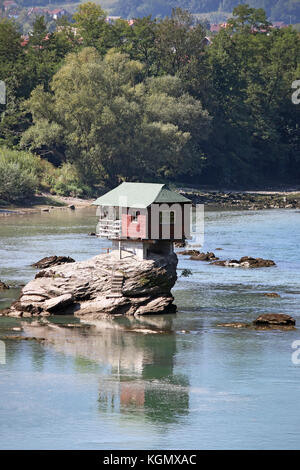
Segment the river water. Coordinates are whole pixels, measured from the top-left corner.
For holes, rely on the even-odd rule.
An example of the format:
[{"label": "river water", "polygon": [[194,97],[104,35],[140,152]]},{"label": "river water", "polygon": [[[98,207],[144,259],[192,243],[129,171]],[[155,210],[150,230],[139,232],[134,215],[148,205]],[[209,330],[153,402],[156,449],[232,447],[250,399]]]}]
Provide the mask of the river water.
[{"label": "river water", "polygon": [[[274,259],[278,267],[257,269],[227,268],[179,257],[178,280],[173,291],[178,309],[177,315],[144,317],[140,319],[120,318],[98,322],[91,329],[67,328],[58,325],[73,322],[72,318],[54,317],[45,334],[42,328],[36,328],[36,336],[47,336],[48,342],[5,340],[6,363],[0,365],[0,448],[5,449],[197,449],[300,449],[300,410],[298,404],[300,393],[300,366],[292,362],[292,342],[300,339],[300,331],[260,331],[219,327],[218,322],[251,321],[262,313],[289,313],[300,323],[299,301],[300,297],[300,212],[295,210],[273,210],[269,211],[211,211],[205,213],[205,251],[215,251],[222,259],[237,258],[246,255]],[[6,307],[18,294],[18,285],[32,279],[36,272],[30,265],[42,257],[54,254],[71,256],[79,261],[100,253],[109,243],[87,235],[96,228],[95,209],[83,209],[75,211],[60,210],[34,215],[0,217],[0,279],[17,287],[0,293],[0,308]],[[0,336],[12,334],[7,328],[20,324],[19,320],[0,317]],[[191,269],[192,277],[180,277],[182,269]],[[281,298],[264,297],[265,292],[278,292]]]}]

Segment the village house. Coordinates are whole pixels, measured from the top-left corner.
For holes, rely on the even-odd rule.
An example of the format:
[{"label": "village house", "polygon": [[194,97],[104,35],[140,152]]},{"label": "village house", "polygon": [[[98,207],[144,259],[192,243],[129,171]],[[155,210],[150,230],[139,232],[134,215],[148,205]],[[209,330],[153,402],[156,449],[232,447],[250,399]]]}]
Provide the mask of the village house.
[{"label": "village house", "polygon": [[121,16],[107,16],[105,20],[107,23],[112,24],[116,22],[116,21],[121,19]]},{"label": "village house", "polygon": [[11,0],[7,0],[3,2],[4,11],[6,11],[12,8],[14,8],[18,7],[18,4],[15,2]]},{"label": "village house", "polygon": [[59,8],[52,10],[48,10],[49,15],[52,16],[53,19],[56,20],[67,14],[67,12],[66,10],[61,8]]},{"label": "village house", "polygon": [[218,33],[222,28],[226,28],[227,27],[227,23],[225,21],[224,23],[216,24],[211,24],[210,27],[210,31],[213,33]]}]

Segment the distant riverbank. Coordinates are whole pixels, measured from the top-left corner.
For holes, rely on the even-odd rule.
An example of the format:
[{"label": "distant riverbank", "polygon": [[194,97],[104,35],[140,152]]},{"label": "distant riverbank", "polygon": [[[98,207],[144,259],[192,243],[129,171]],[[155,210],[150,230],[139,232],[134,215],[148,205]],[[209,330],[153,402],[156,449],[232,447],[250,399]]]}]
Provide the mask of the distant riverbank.
[{"label": "distant riverbank", "polygon": [[[203,204],[208,207],[236,209],[256,210],[269,209],[300,209],[300,190],[272,191],[273,190],[249,191],[225,191],[211,190],[201,191],[194,189],[183,188],[178,191],[191,200],[195,204]],[[85,199],[73,197],[65,197],[44,193],[35,196],[33,200],[27,202],[22,205],[2,206],[0,203],[0,216],[17,215],[27,215],[31,213],[46,212],[59,209],[65,209],[69,208],[73,209],[87,207],[91,205],[94,199]]]},{"label": "distant riverbank", "polygon": [[22,215],[35,214],[39,212],[49,212],[53,210],[73,209],[87,207],[91,205],[94,199],[85,199],[74,197],[66,197],[48,194],[49,193],[44,193],[40,194],[37,194],[32,200],[24,202],[22,205],[4,205],[6,206],[0,204],[0,216],[18,215]]},{"label": "distant riverbank", "polygon": [[251,210],[274,209],[300,209],[300,190],[296,191],[292,190],[288,191],[225,191],[201,191],[184,189],[179,192],[191,200],[195,204],[205,204],[205,206],[210,206],[218,208],[232,208]]}]

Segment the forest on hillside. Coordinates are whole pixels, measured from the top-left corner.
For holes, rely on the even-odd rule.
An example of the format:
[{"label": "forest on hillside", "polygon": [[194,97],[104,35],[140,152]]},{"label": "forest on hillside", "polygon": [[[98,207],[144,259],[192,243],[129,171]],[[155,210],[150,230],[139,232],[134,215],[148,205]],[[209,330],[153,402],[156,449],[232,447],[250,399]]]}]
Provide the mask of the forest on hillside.
[{"label": "forest on hillside", "polygon": [[140,18],[131,25],[123,19],[107,24],[106,13],[96,3],[81,4],[71,23],[63,17],[54,32],[49,32],[43,16],[37,17],[28,41],[24,44],[18,25],[12,20],[0,19],[0,79],[6,83],[6,103],[0,106],[0,200],[15,200],[40,188],[63,194],[89,195],[101,185],[111,187],[122,181],[158,181],[179,184],[249,187],[276,184],[300,184],[300,105],[292,101],[292,94],[300,95],[291,85],[300,81],[300,36],[290,27],[280,29],[272,28],[264,12],[244,5],[235,8],[227,28],[221,29],[209,44],[206,38],[207,32],[201,23],[195,25],[189,12],[179,9],[174,10],[171,16],[163,19]]},{"label": "forest on hillside", "polygon": [[[170,16],[173,8],[179,7],[185,9],[194,14],[197,14],[211,22],[217,22],[222,21],[227,18],[236,6],[241,3],[246,3],[255,8],[264,8],[269,19],[273,21],[283,21],[287,24],[293,24],[300,23],[300,0],[247,0],[247,2],[240,0],[136,0],[104,0],[104,5],[110,14],[122,16],[124,18],[132,18],[150,15],[154,17],[161,17]],[[61,7],[65,5],[69,6],[72,12],[74,8],[71,4],[78,4],[81,2],[77,0],[14,0],[22,8],[29,8],[35,6],[39,6],[48,7],[52,5]],[[4,0],[0,0],[0,6],[3,5]]]},{"label": "forest on hillside", "polygon": [[163,17],[170,14],[173,8],[180,7],[188,10],[193,13],[198,13],[225,12],[230,13],[239,3],[246,3],[255,8],[263,8],[270,19],[274,21],[285,21],[287,24],[300,22],[300,0],[248,0],[244,2],[240,0],[166,0],[163,2],[160,0],[118,0],[113,6],[115,14],[125,17],[133,18],[137,16],[143,16],[151,14],[153,16],[159,16]]},{"label": "forest on hillside", "polygon": [[[241,3],[246,3],[255,8],[264,8],[269,19],[273,21],[283,21],[287,24],[294,24],[300,22],[300,0],[247,0],[247,2],[240,0],[164,0],[163,2],[160,0],[105,0],[105,7],[112,14],[121,16],[124,18],[132,18],[150,15],[154,17],[162,17],[169,16],[174,8],[180,7],[189,11],[194,14],[205,14],[206,17],[213,22],[215,18],[224,18],[231,13],[236,6]],[[65,4],[80,3],[76,0],[39,0],[15,0],[18,5],[22,7],[42,6],[47,7],[52,4],[62,6]],[[0,4],[5,1],[1,0]]]}]

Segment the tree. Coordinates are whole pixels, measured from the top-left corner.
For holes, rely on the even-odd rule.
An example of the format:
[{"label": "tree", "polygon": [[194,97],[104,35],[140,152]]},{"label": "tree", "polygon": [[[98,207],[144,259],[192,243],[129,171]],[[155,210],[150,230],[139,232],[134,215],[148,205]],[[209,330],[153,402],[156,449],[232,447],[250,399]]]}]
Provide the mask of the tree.
[{"label": "tree", "polygon": [[234,8],[233,13],[233,18],[228,19],[228,24],[231,28],[237,32],[242,31],[250,31],[254,32],[265,31],[269,30],[271,23],[267,21],[267,18],[265,10],[261,8],[256,9],[254,8],[250,8],[248,4],[241,4]]},{"label": "tree", "polygon": [[202,54],[204,47],[204,40],[206,32],[201,24],[193,25],[193,20],[192,15],[188,12],[177,8],[172,10],[172,16],[166,18],[158,24],[156,36],[158,70],[164,73],[174,74],[183,68],[193,60],[193,58],[198,57]]},{"label": "tree", "polygon": [[84,46],[92,46],[101,49],[101,40],[104,34],[107,25],[105,20],[106,18],[106,14],[99,5],[89,2],[79,5],[78,9],[73,16],[73,20],[75,21],[75,26],[78,30],[78,34],[82,37]]},{"label": "tree", "polygon": [[17,25],[14,21],[5,19],[0,19],[0,80],[5,83],[6,93],[6,103],[0,105],[0,141],[5,143],[5,145],[13,145],[17,143],[21,133],[24,129],[24,119],[20,107],[20,103],[27,90],[27,77],[24,69],[25,59],[25,55],[21,45],[21,36]]},{"label": "tree", "polygon": [[16,63],[19,59],[22,54],[21,41],[21,35],[17,24],[11,20],[4,18],[0,20],[0,68],[1,74],[6,73],[2,71],[6,67],[10,67]]},{"label": "tree", "polygon": [[[125,27],[123,39],[119,44],[119,49],[123,52],[129,54],[130,58],[134,60],[137,60],[143,63],[146,76],[156,74],[157,72],[157,21],[151,19],[151,15],[143,18],[137,18],[134,22],[132,26],[129,26],[127,21],[125,21]],[[120,21],[119,19],[113,29],[116,30]]]},{"label": "tree", "polygon": [[300,43],[296,33],[289,28],[279,30],[273,29],[267,33],[254,34],[251,28],[246,27],[239,30],[238,34],[233,34],[230,29],[221,30],[207,51],[210,68],[210,78],[211,86],[208,109],[214,117],[211,137],[207,143],[208,165],[203,175],[217,177],[228,184],[260,184],[270,179],[282,180],[287,177],[287,168],[292,164],[295,174],[295,149],[299,143],[295,135],[299,132],[299,108],[291,104],[291,84],[297,75],[297,64],[299,63]]},{"label": "tree", "polygon": [[27,104],[32,114],[34,125],[23,135],[22,144],[38,151],[46,150],[55,154],[58,148],[64,146],[67,159],[75,164],[86,181],[93,184],[105,181],[112,185],[116,184],[120,179],[154,177],[158,176],[174,178],[180,174],[187,174],[200,171],[203,157],[200,143],[208,136],[210,120],[207,112],[202,108],[201,103],[187,94],[180,79],[175,77],[150,78],[146,83],[139,82],[143,66],[140,62],[131,60],[126,55],[112,51],[102,59],[94,48],[85,48],[77,54],[71,54],[67,59],[65,64],[54,76],[51,86],[52,93],[46,93],[40,88],[36,89]]}]

